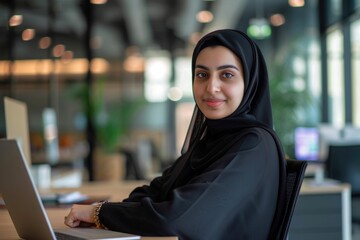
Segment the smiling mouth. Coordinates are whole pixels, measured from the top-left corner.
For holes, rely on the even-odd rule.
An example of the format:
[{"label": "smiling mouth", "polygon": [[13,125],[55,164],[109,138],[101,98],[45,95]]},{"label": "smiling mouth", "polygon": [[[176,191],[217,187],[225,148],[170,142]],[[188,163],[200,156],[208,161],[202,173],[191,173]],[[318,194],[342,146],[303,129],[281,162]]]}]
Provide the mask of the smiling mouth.
[{"label": "smiling mouth", "polygon": [[223,102],[224,104],[224,100],[212,99],[211,100],[207,99],[208,100],[205,100],[206,105],[210,107],[217,107],[221,105]]}]

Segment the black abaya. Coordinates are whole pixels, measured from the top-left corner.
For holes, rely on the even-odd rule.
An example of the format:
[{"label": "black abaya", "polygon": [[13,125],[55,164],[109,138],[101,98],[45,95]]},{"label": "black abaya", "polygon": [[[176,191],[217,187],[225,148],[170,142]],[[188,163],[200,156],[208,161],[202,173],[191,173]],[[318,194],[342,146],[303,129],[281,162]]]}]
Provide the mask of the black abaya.
[{"label": "black abaya", "polygon": [[99,215],[101,223],[110,229],[141,235],[175,235],[182,239],[194,240],[199,239],[213,240],[232,239],[273,239],[276,232],[274,228],[281,220],[278,213],[282,213],[285,185],[285,160],[281,144],[272,128],[272,117],[269,87],[266,65],[263,57],[257,45],[246,35],[240,31],[224,29],[215,31],[206,35],[199,41],[194,50],[192,64],[193,73],[197,57],[201,50],[210,46],[221,45],[229,49],[240,59],[244,73],[244,96],[238,108],[229,116],[222,119],[211,120],[206,118],[200,111],[195,111],[194,120],[194,125],[189,132],[189,142],[182,156],[168,169],[159,177],[153,180],[149,186],[140,187],[134,190],[127,199],[119,203],[108,203],[103,205]]}]

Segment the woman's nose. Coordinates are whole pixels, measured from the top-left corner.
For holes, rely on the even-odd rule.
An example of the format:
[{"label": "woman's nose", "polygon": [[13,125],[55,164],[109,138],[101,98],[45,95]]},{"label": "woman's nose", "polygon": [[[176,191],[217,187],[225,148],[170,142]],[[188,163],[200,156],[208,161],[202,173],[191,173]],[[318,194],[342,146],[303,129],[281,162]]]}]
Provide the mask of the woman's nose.
[{"label": "woman's nose", "polygon": [[217,78],[213,76],[214,77],[209,78],[207,86],[207,91],[211,93],[214,93],[220,91],[220,80]]}]

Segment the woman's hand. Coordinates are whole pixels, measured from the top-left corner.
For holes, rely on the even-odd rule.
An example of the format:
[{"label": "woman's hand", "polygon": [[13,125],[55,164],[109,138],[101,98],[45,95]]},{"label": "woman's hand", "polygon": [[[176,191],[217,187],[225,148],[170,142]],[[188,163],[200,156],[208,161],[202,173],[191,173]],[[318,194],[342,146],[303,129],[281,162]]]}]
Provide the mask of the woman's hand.
[{"label": "woman's hand", "polygon": [[80,205],[74,204],[71,208],[70,213],[66,216],[65,217],[65,222],[64,220],[65,225],[69,226],[70,227],[82,227],[94,225],[95,220],[94,217],[94,212],[96,205]]}]

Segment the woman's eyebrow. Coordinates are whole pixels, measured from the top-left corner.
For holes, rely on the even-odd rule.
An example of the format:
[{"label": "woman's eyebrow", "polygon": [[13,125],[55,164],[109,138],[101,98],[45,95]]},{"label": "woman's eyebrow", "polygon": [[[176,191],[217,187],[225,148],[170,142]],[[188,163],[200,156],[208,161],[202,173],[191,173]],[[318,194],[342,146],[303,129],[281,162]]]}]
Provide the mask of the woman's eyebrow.
[{"label": "woman's eyebrow", "polygon": [[237,70],[240,71],[239,68],[234,65],[228,64],[230,65],[223,65],[218,67],[217,69],[219,70],[228,68],[232,68]]},{"label": "woman's eyebrow", "polygon": [[[228,68],[232,68],[237,70],[240,71],[240,69],[234,65],[229,64],[227,65],[223,65],[216,68],[218,70],[226,69]],[[194,67],[196,68],[200,68],[202,69],[209,70],[210,68],[200,64],[198,64]]]},{"label": "woman's eyebrow", "polygon": [[211,69],[203,65],[198,64],[195,66],[195,68],[199,68],[207,70]]}]

